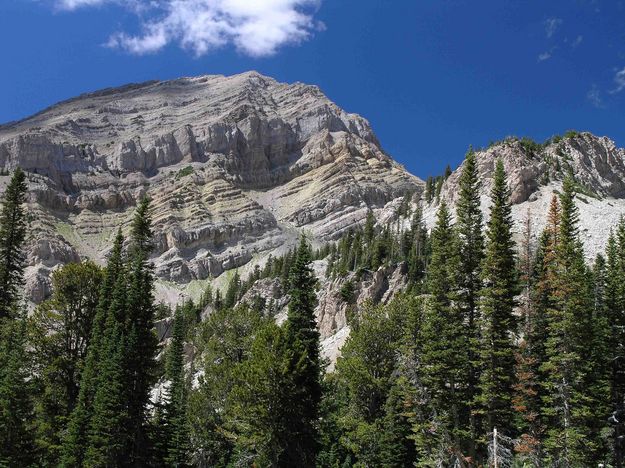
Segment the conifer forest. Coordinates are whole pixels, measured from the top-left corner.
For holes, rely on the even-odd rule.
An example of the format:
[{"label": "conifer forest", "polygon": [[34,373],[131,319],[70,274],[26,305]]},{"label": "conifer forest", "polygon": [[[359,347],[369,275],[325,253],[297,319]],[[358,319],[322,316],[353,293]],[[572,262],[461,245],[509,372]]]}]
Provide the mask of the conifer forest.
[{"label": "conifer forest", "polygon": [[[314,248],[304,234],[296,247],[284,255],[272,257],[248,275],[233,274],[225,288],[208,286],[200,299],[171,306],[156,302],[151,254],[155,235],[149,198],[136,205],[133,222],[113,237],[105,266],[87,260],[64,265],[53,272],[51,296],[33,308],[24,295],[25,244],[28,240],[27,173],[16,168],[2,197],[0,220],[0,467],[467,467],[623,467],[625,448],[625,219],[613,227],[605,250],[589,263],[580,239],[577,185],[569,175],[551,201],[544,230],[535,233],[530,218],[520,225],[512,221],[509,183],[501,160],[496,163],[487,213],[482,212],[476,153],[467,152],[454,205],[437,198],[443,176],[428,181],[422,200],[408,194],[397,215],[412,220],[404,231],[379,223],[371,210],[363,227],[346,232],[339,240]],[[406,264],[407,287],[389,303],[355,303],[352,281],[344,281],[339,294],[348,305],[350,334],[334,366],[322,357],[315,313],[318,283],[311,262],[327,258],[327,275],[333,279],[352,278],[385,265]],[[248,294],[256,280],[280,277],[289,295],[287,317],[277,322],[274,303]],[[421,208],[424,203],[438,203],[435,225],[427,230]],[[154,323],[163,318],[171,318],[171,336],[159,340]]]}]

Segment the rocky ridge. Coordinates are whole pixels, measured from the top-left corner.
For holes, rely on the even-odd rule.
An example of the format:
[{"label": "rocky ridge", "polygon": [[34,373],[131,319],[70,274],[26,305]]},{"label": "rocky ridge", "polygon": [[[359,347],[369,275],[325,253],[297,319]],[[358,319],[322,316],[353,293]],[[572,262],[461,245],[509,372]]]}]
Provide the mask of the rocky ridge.
[{"label": "rocky ridge", "polygon": [[[28,287],[32,300],[39,303],[49,292],[48,275],[57,265],[84,258],[104,261],[113,234],[119,226],[126,230],[137,200],[146,195],[153,199],[155,230],[158,234],[154,258],[161,299],[175,301],[183,286],[219,276],[225,271],[252,263],[261,263],[269,254],[284,251],[306,230],[316,244],[329,241],[363,220],[368,207],[379,208],[408,191],[419,192],[424,184],[385,154],[366,119],[336,107],[317,87],[299,83],[285,84],[253,72],[232,76],[205,76],[160,82],[156,81],[103,90],[64,101],[24,120],[0,126],[0,169],[5,173],[19,165],[29,174],[31,226],[28,259]],[[0,176],[0,188],[7,180]]]},{"label": "rocky ridge", "polygon": [[[482,182],[482,208],[487,217],[490,202],[489,198],[495,162],[501,157],[509,180],[513,205],[513,214],[519,238],[525,222],[529,217],[534,241],[545,226],[546,214],[552,197],[559,192],[563,178],[568,175],[573,176],[577,189],[577,203],[580,213],[580,232],[587,256],[591,259],[604,249],[610,230],[625,213],[625,149],[617,147],[613,141],[606,137],[599,137],[587,132],[569,132],[563,137],[555,137],[542,144],[537,144],[525,139],[509,138],[477,152],[478,167]],[[428,226],[432,226],[440,200],[445,200],[451,207],[455,204],[459,191],[459,179],[462,169],[462,164],[443,182],[439,197],[425,204],[424,211]]]}]

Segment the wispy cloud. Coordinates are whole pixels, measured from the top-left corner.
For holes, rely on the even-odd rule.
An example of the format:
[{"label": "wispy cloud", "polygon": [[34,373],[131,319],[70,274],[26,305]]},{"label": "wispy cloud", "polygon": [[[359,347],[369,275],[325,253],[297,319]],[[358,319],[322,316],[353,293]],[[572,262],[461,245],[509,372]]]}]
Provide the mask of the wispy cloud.
[{"label": "wispy cloud", "polygon": [[616,72],[614,77],[614,81],[616,85],[615,89],[611,93],[616,93],[620,92],[625,89],[625,66],[624,68]]},{"label": "wispy cloud", "polygon": [[583,41],[583,37],[582,35],[578,35],[571,43],[571,47],[573,48],[577,48]]},{"label": "wispy cloud", "polygon": [[601,92],[595,83],[593,85],[586,95],[587,100],[596,108],[604,108],[604,103]]},{"label": "wispy cloud", "polygon": [[538,55],[537,61],[540,62],[545,61],[551,58],[552,56],[552,51],[550,50],[551,51],[546,51]]},{"label": "wispy cloud", "polygon": [[199,56],[232,43],[240,52],[250,56],[257,57],[272,55],[283,45],[297,44],[308,39],[316,31],[323,28],[323,24],[313,18],[321,0],[56,0],[59,7],[68,10],[110,4],[116,4],[138,14],[142,31],[138,34],[119,32],[112,34],[108,41],[107,46],[126,50],[135,54],[147,54],[157,52],[173,42]]},{"label": "wispy cloud", "polygon": [[547,38],[551,38],[557,31],[562,24],[563,20],[559,18],[549,18],[544,21],[545,35],[546,33]]}]

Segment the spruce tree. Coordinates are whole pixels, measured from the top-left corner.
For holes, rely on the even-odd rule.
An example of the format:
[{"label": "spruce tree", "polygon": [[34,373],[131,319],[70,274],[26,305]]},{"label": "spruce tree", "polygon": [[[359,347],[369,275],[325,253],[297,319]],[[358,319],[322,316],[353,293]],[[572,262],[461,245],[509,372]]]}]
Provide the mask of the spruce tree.
[{"label": "spruce tree", "polygon": [[10,316],[12,311],[19,310],[14,307],[19,299],[22,286],[25,263],[25,254],[22,247],[26,234],[26,221],[24,205],[27,190],[25,173],[18,167],[13,174],[4,194],[0,219],[0,319]]},{"label": "spruce tree", "polygon": [[94,399],[102,376],[101,367],[106,356],[104,347],[108,340],[108,333],[107,324],[115,290],[121,278],[125,277],[125,270],[124,257],[122,252],[124,239],[120,229],[114,240],[113,247],[106,266],[104,278],[100,289],[99,300],[92,326],[90,342],[80,380],[80,387],[77,403],[71,414],[62,446],[62,455],[61,466],[69,467],[82,466],[88,443],[87,436],[93,413]]},{"label": "spruce tree", "polygon": [[33,459],[33,439],[30,427],[32,419],[32,399],[33,387],[29,372],[29,359],[26,340],[26,315],[20,300],[25,262],[23,247],[26,231],[26,223],[24,205],[26,191],[25,174],[19,167],[13,174],[5,192],[0,217],[0,466],[27,466]]},{"label": "spruce tree", "polygon": [[498,160],[496,164],[491,198],[492,202],[487,230],[487,240],[482,275],[484,286],[481,292],[480,302],[482,314],[481,327],[482,337],[480,351],[482,374],[480,380],[480,394],[479,398],[485,417],[485,428],[488,434],[496,428],[502,434],[509,437],[513,434],[512,407],[512,389],[514,382],[515,347],[513,334],[516,330],[514,311],[515,307],[515,297],[518,291],[516,267],[515,245],[512,237],[513,225],[511,213],[510,193],[502,161]]},{"label": "spruce tree", "polygon": [[40,389],[36,398],[36,409],[37,443],[41,457],[38,463],[49,466],[55,466],[59,463],[60,445],[67,420],[77,403],[81,372],[84,366],[92,333],[92,327],[99,299],[99,287],[103,278],[102,269],[89,260],[81,263],[69,263],[52,274],[52,296],[37,307],[30,320],[30,347],[33,352],[36,381]]},{"label": "spruce tree", "polygon": [[544,439],[548,462],[564,466],[577,466],[591,464],[598,448],[597,434],[593,434],[590,422],[591,415],[599,416],[603,410],[591,406],[599,404],[585,387],[589,383],[586,379],[594,363],[584,359],[594,341],[592,321],[593,300],[591,283],[578,234],[578,214],[574,199],[574,184],[570,178],[565,178],[560,198],[561,210],[554,252],[555,256],[550,272],[551,306],[547,310],[547,324],[548,336],[546,344],[547,360],[541,368],[546,373],[544,402],[549,428]]},{"label": "spruce tree", "polygon": [[423,417],[415,423],[415,437],[420,457],[424,466],[453,464],[466,457],[470,448],[469,402],[467,398],[467,392],[469,357],[468,353],[469,343],[463,315],[456,305],[459,257],[457,236],[451,224],[451,217],[445,201],[441,201],[435,226],[431,235],[432,256],[427,275],[428,290],[430,295],[425,305],[423,321],[419,333],[419,380],[427,395],[428,406],[422,410]]},{"label": "spruce tree", "polygon": [[185,323],[182,308],[177,306],[175,314],[173,334],[167,357],[166,370],[166,376],[170,383],[165,395],[164,422],[167,439],[165,460],[168,466],[177,467],[188,466],[188,441],[189,437],[187,423],[187,392],[184,367],[184,347]]},{"label": "spruce tree", "polygon": [[9,311],[11,319],[4,318],[0,319],[0,467],[12,467],[33,466],[34,458],[34,440],[31,428],[33,418],[32,395],[34,389],[32,383],[27,352],[25,311],[21,311],[15,306]]},{"label": "spruce tree", "polygon": [[[466,323],[469,342],[468,355],[469,353],[467,400],[473,402],[478,393],[479,367],[478,357],[479,353],[479,341],[478,324],[479,320],[478,303],[482,280],[480,273],[481,264],[484,253],[484,240],[482,232],[483,219],[480,204],[480,182],[475,151],[470,148],[465,159],[459,181],[460,194],[456,207],[457,222],[456,227],[459,239],[460,263],[458,305]],[[475,412],[473,406],[470,411],[470,423],[473,441],[477,438],[478,427],[474,416]],[[475,457],[475,448],[471,447],[471,455]]]},{"label": "spruce tree", "polygon": [[622,416],[625,412],[625,222],[622,218],[615,230],[611,233],[606,249],[605,284],[604,296],[609,332],[607,340],[607,359],[609,364],[610,410],[612,414],[611,421],[614,426],[612,448],[614,466],[622,466],[625,453],[625,443],[618,437],[625,433],[625,423]]},{"label": "spruce tree", "polygon": [[224,300],[224,307],[229,308],[233,308],[238,300],[241,288],[241,280],[238,271],[236,271],[230,280],[227,288]]},{"label": "spruce tree", "polygon": [[317,329],[315,315],[317,281],[310,265],[311,259],[310,246],[302,236],[291,271],[290,282],[290,299],[285,330],[286,338],[293,352],[292,371],[293,386],[292,405],[292,419],[288,429],[291,435],[291,442],[287,448],[286,459],[294,466],[314,466],[318,440],[318,426],[319,406],[321,399],[321,375],[322,371],[319,344],[319,333]]},{"label": "spruce tree", "polygon": [[125,315],[122,319],[126,326],[125,332],[126,347],[125,351],[126,393],[129,420],[127,429],[129,433],[127,451],[130,458],[135,463],[144,463],[149,450],[147,415],[151,387],[156,381],[156,356],[158,344],[154,329],[153,267],[149,261],[149,257],[152,250],[152,223],[149,198],[142,198],[135,213],[131,228],[130,258],[127,301]]},{"label": "spruce tree", "polygon": [[[543,428],[540,415],[541,409],[540,377],[539,368],[544,361],[545,323],[543,311],[536,306],[533,290],[536,282],[535,268],[541,261],[540,254],[534,261],[534,253],[531,245],[532,233],[532,226],[528,209],[520,254],[520,283],[522,287],[520,306],[520,334],[515,357],[515,381],[512,402],[516,416],[515,421],[517,431],[520,435],[517,439],[515,450],[523,461],[527,460],[533,467],[540,467],[540,446]],[[545,247],[541,244],[540,251]]]}]

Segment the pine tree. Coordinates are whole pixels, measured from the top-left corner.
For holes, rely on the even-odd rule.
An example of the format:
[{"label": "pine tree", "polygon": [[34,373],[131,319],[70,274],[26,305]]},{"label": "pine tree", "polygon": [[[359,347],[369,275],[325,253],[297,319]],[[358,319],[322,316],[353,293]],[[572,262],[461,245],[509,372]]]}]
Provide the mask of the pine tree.
[{"label": "pine tree", "polygon": [[514,311],[515,307],[515,297],[518,292],[515,249],[513,238],[513,223],[511,215],[510,190],[507,183],[502,161],[498,160],[496,164],[491,198],[492,202],[487,230],[487,240],[482,275],[484,286],[481,292],[480,304],[483,316],[481,330],[482,337],[480,349],[482,374],[480,380],[480,393],[479,400],[482,405],[485,416],[486,431],[490,434],[495,428],[502,434],[509,437],[513,435],[512,414],[512,387],[514,383],[514,334],[516,330]]},{"label": "pine tree", "polygon": [[286,466],[309,467],[314,466],[314,452],[307,452],[307,446],[317,444],[313,434],[308,434],[311,439],[302,441],[302,433],[299,427],[302,420],[302,409],[301,402],[293,399],[303,397],[294,378],[294,373],[306,371],[306,364],[303,359],[297,359],[298,352],[293,349],[287,330],[269,322],[256,333],[252,346],[250,358],[235,368],[234,385],[229,395],[235,416],[235,424],[237,435],[235,457],[241,460],[240,465],[276,467]]},{"label": "pine tree", "polygon": [[293,265],[290,278],[290,300],[288,308],[288,316],[285,326],[286,338],[293,352],[292,373],[293,382],[292,409],[293,418],[288,429],[291,435],[291,442],[287,448],[286,459],[295,466],[314,466],[318,440],[317,428],[321,395],[321,363],[318,332],[315,319],[316,291],[317,281],[310,265],[311,257],[310,246],[302,236]]},{"label": "pine tree", "polygon": [[19,310],[14,307],[19,300],[21,288],[22,288],[25,263],[25,256],[22,247],[26,234],[26,220],[24,206],[27,188],[25,180],[25,173],[18,167],[13,174],[4,194],[4,198],[0,218],[0,319],[10,316],[12,311]]},{"label": "pine tree", "polygon": [[415,438],[423,464],[452,464],[464,459],[470,449],[469,402],[466,397],[468,377],[468,350],[469,344],[463,314],[454,304],[457,293],[457,280],[459,257],[457,236],[451,224],[451,216],[445,202],[441,201],[435,226],[431,235],[432,256],[428,271],[427,283],[430,295],[426,304],[419,339],[419,379],[423,388],[427,391],[428,406],[422,412],[424,417],[415,424]]},{"label": "pine tree", "polygon": [[[106,324],[107,332],[101,343],[102,360],[99,366],[98,382],[93,401],[92,415],[89,421],[86,449],[84,456],[84,466],[121,466],[129,462],[127,448],[130,444],[129,424],[130,420],[126,396],[125,378],[126,364],[126,341],[121,322],[116,320],[115,315],[123,312],[124,303],[122,293],[125,288],[121,285],[115,290],[115,295]],[[117,283],[124,283],[121,278]]]},{"label": "pine tree", "polygon": [[30,426],[32,419],[32,381],[29,377],[29,360],[26,348],[26,322],[25,313],[20,303],[20,295],[23,284],[23,275],[25,263],[23,244],[26,233],[26,224],[24,206],[26,191],[25,175],[19,167],[14,173],[4,195],[2,210],[0,214],[0,466],[28,466],[33,459],[33,439]]},{"label": "pine tree", "polygon": [[109,345],[109,339],[108,335],[111,331],[106,328],[110,322],[109,315],[117,285],[124,278],[126,270],[122,249],[124,240],[120,229],[115,237],[111,254],[108,260],[103,282],[100,290],[99,301],[93,323],[90,342],[83,370],[81,374],[78,401],[70,417],[66,434],[63,441],[61,466],[68,467],[82,466],[84,458],[88,445],[88,433],[94,409],[94,400],[103,374],[101,370],[103,364],[107,357],[105,346]]},{"label": "pine tree", "polygon": [[[481,262],[484,255],[484,240],[482,232],[482,213],[480,205],[480,183],[475,152],[470,148],[465,159],[459,181],[460,193],[456,208],[457,220],[456,227],[459,238],[460,262],[458,305],[466,323],[469,342],[468,352],[469,356],[467,400],[473,402],[478,394],[479,366],[478,358],[479,350],[479,343],[478,324],[479,320],[478,305],[480,291],[482,284],[482,279],[480,275]],[[479,422],[475,421],[475,410],[472,406],[470,413],[470,422],[473,442],[477,436]],[[471,455],[475,458],[475,447],[471,447]]]},{"label": "pine tree", "polygon": [[233,308],[238,300],[241,287],[241,280],[238,271],[235,272],[230,281],[227,288],[226,293],[224,300],[224,307],[229,308]]},{"label": "pine tree", "polygon": [[599,403],[586,393],[585,377],[594,363],[585,362],[584,358],[594,341],[592,321],[593,302],[591,284],[578,235],[578,213],[575,205],[573,181],[566,177],[560,198],[561,206],[559,225],[554,251],[555,257],[550,271],[551,306],[547,310],[547,320],[548,338],[546,343],[547,360],[541,368],[546,373],[544,402],[549,428],[544,442],[549,462],[565,466],[575,466],[591,464],[598,448],[596,434],[592,433],[589,423],[590,414],[596,414],[590,405]]},{"label": "pine tree", "polygon": [[609,363],[610,410],[612,414],[611,420],[614,426],[613,433],[613,460],[615,466],[622,466],[625,449],[625,445],[619,436],[625,433],[625,424],[622,416],[625,412],[625,221],[621,219],[615,231],[611,233],[606,247],[605,288],[604,294],[609,333],[607,340],[607,359]]},{"label": "pine tree", "polygon": [[38,463],[48,466],[56,466],[59,461],[61,440],[69,416],[76,405],[79,391],[80,375],[87,354],[92,333],[92,327],[99,299],[99,287],[103,278],[103,270],[89,260],[81,263],[70,263],[52,273],[52,297],[38,306],[30,320],[30,334],[29,345],[33,352],[36,381],[40,389],[36,398],[36,419],[37,443],[41,457]]},{"label": "pine tree", "polygon": [[187,466],[188,460],[188,443],[189,439],[186,414],[187,406],[187,392],[184,367],[184,346],[185,322],[181,307],[177,307],[175,315],[172,341],[170,345],[166,369],[166,376],[170,382],[165,398],[165,412],[164,423],[167,436],[167,453],[165,459],[168,466],[177,467]]},{"label": "pine tree", "polygon": [[416,292],[420,292],[425,275],[426,267],[428,259],[428,233],[423,218],[422,206],[419,204],[413,216],[411,224],[408,246],[408,252],[406,256],[408,265],[408,278],[409,282]]},{"label": "pine tree", "polygon": [[531,247],[532,229],[529,210],[528,209],[520,254],[520,268],[522,290],[520,308],[520,336],[515,357],[515,372],[516,382],[513,387],[514,391],[512,402],[516,416],[515,420],[517,431],[520,435],[517,440],[515,450],[520,456],[522,460],[527,460],[534,467],[540,467],[540,447],[543,429],[540,416],[541,409],[540,376],[539,367],[545,361],[544,344],[546,340],[544,336],[545,324],[544,315],[540,309],[536,306],[533,293],[535,282],[535,265],[540,263],[540,257],[533,261],[534,254]]},{"label": "pine tree", "polygon": [[26,349],[26,331],[25,312],[19,311],[15,305],[9,312],[12,319],[0,318],[0,467],[13,467],[30,466],[34,461],[34,444],[33,435],[30,427],[33,419],[32,397],[33,389]]},{"label": "pine tree", "polygon": [[130,445],[127,449],[130,459],[137,463],[145,463],[149,446],[146,409],[149,403],[150,389],[156,381],[156,356],[158,344],[154,330],[153,266],[148,262],[152,246],[152,222],[150,214],[150,201],[145,197],[139,203],[133,221],[131,231],[130,260],[126,314],[122,321],[126,324],[125,349],[126,394],[129,421],[127,429],[129,434],[127,439]]}]

